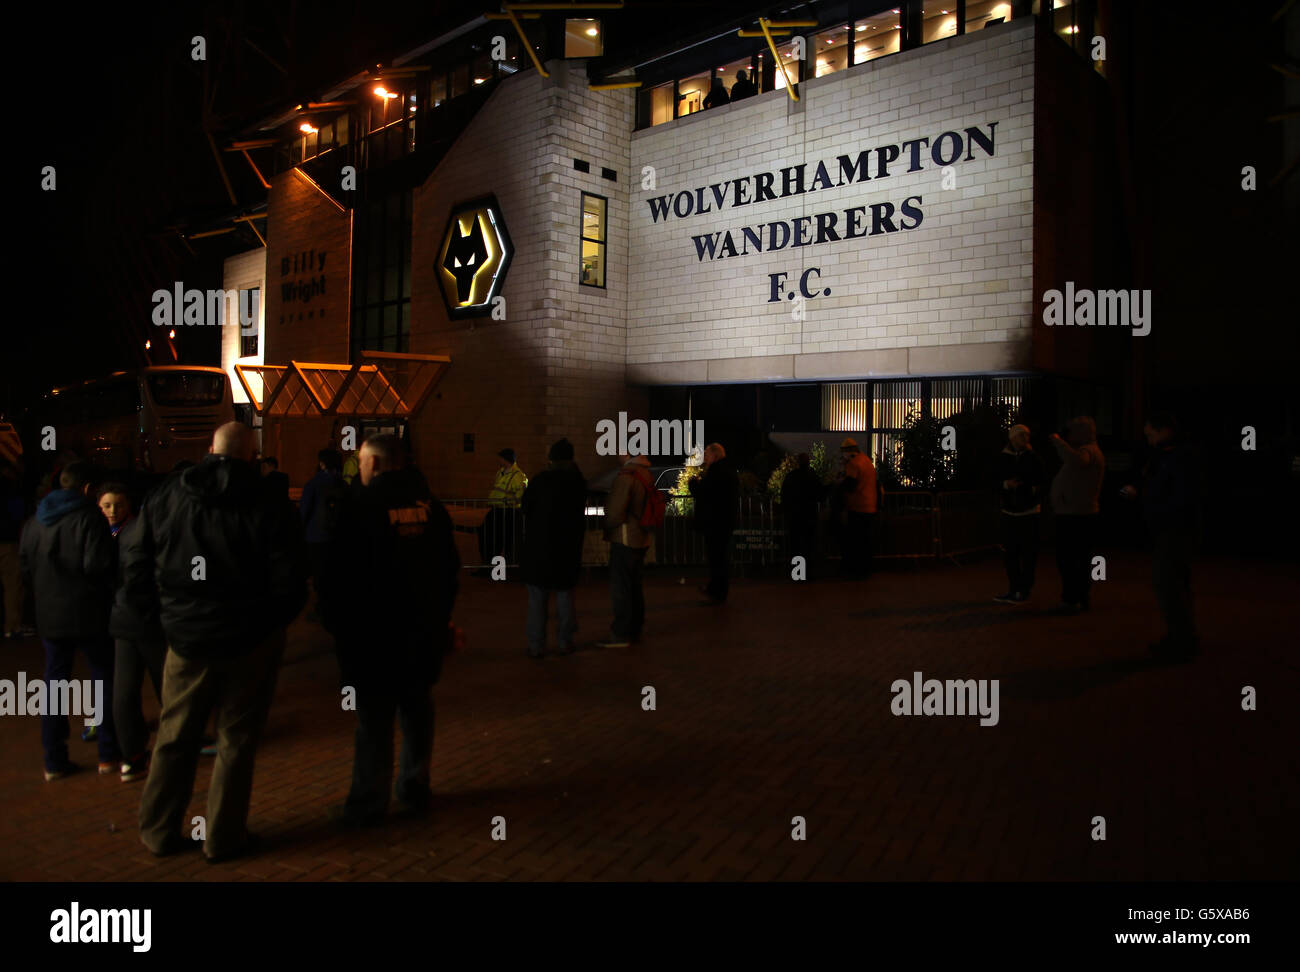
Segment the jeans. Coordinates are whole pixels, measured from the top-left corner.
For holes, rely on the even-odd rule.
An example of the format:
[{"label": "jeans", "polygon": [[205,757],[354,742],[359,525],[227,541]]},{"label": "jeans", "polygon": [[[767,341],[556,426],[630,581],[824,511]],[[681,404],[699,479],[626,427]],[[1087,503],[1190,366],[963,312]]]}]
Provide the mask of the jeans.
[{"label": "jeans", "polygon": [[[114,686],[114,653],[112,640],[106,636],[102,638],[78,639],[43,639],[45,654],[46,710],[42,718],[42,740],[45,756],[45,769],[55,771],[69,763],[68,747],[69,729],[68,713],[50,714],[56,696],[63,695],[52,691],[52,682],[71,680],[76,649],[82,649],[89,661],[93,681],[102,683],[103,711],[95,713],[102,721],[98,728],[97,740],[99,761],[105,763],[119,763],[122,756],[116,737],[112,705]],[[85,716],[90,716],[89,707],[94,704],[93,686],[90,698],[82,697],[82,709]]]},{"label": "jeans", "polygon": [[413,805],[426,804],[430,797],[430,768],[433,746],[435,712],[431,683],[420,680],[368,683],[357,688],[357,723],[352,786],[345,804],[345,814],[358,817],[379,816],[387,810],[393,777],[394,723],[395,717],[403,735],[396,792],[398,800]]},{"label": "jeans", "polygon": [[1196,635],[1191,584],[1191,567],[1194,543],[1191,533],[1185,530],[1169,529],[1154,535],[1152,578],[1155,595],[1167,628],[1167,640],[1184,646],[1196,641]]},{"label": "jeans", "polygon": [[1086,608],[1090,606],[1091,570],[1098,514],[1076,515],[1067,514],[1056,516],[1056,557],[1062,585],[1062,601],[1068,604],[1076,604]]},{"label": "jeans", "polygon": [[1004,551],[1004,564],[1008,579],[1010,594],[1029,595],[1035,581],[1039,530],[1039,514],[1010,515],[1003,512],[1001,516],[1001,528]]},{"label": "jeans", "polygon": [[256,749],[267,719],[285,646],[285,632],[282,628],[265,638],[253,651],[240,657],[217,659],[189,659],[169,650],[164,665],[162,713],[150,771],[141,799],[139,815],[142,842],[154,853],[164,853],[185,836],[181,831],[192,795],[204,730],[211,712],[216,711],[217,755],[207,793],[205,854],[216,858],[239,850],[248,840],[246,825],[251,796]]},{"label": "jeans", "polygon": [[647,548],[632,548],[615,542],[610,544],[610,578],[613,619],[611,633],[619,640],[635,640],[640,637],[645,620],[645,604],[642,584],[644,564]]},{"label": "jeans", "polygon": [[730,552],[732,532],[711,531],[704,534],[706,557],[709,570],[709,581],[706,589],[708,596],[719,602],[726,601],[729,592]]},{"label": "jeans", "polygon": [[[528,583],[528,608],[526,632],[529,652],[533,654],[545,653],[547,644],[548,613],[550,590]],[[555,591],[558,616],[557,641],[561,646],[571,645],[578,627],[576,619],[575,594],[574,589]]]},{"label": "jeans", "polygon": [[142,712],[142,687],[145,674],[149,674],[157,699],[162,700],[163,666],[167,645],[160,639],[120,639],[116,640],[116,661],[113,692],[113,714],[121,750],[126,760],[134,760],[146,753],[149,731]]}]

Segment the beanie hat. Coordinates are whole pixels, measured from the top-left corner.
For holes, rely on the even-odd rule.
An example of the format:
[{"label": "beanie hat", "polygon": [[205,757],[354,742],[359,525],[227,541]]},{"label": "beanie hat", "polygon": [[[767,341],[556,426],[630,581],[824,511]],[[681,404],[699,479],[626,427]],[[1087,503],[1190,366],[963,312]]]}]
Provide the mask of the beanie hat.
[{"label": "beanie hat", "polygon": [[852,438],[845,438],[842,442],[840,447],[841,451],[857,451],[859,448],[857,442]]},{"label": "beanie hat", "polygon": [[506,447],[499,451],[497,455],[501,458],[512,464],[514,464],[516,460],[515,451],[511,448]]},{"label": "beanie hat", "polygon": [[554,461],[572,461],[574,457],[574,447],[566,438],[562,438],[551,446],[548,455],[548,459]]}]

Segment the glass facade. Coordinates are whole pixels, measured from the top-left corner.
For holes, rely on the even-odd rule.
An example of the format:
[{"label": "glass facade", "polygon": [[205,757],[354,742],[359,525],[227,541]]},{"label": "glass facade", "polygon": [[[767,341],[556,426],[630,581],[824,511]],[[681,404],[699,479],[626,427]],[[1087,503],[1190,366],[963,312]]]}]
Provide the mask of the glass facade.
[{"label": "glass facade", "polygon": [[[752,53],[735,57],[721,67],[710,67],[708,74],[701,72],[651,84],[642,90],[637,123],[642,128],[661,124],[702,109],[712,78],[721,78],[729,92],[735,82],[735,72],[742,67],[749,71],[759,93],[777,90],[809,78],[818,78],[914,47],[1006,23],[1031,12],[1031,5],[1023,0],[970,0],[965,5],[965,17],[957,0],[906,0],[897,7],[889,7],[851,21],[810,29],[804,34],[805,60],[798,59],[793,37],[778,36],[776,60],[761,37],[755,43]],[[1093,30],[1078,23],[1080,0],[1038,0],[1053,4],[1051,15],[1056,33],[1086,56]],[[670,110],[674,85],[677,102],[676,113]],[[1097,63],[1097,70],[1103,70],[1104,61]],[[786,68],[783,74],[776,61]],[[910,28],[913,38],[905,37]]]},{"label": "glass facade", "polygon": [[354,221],[351,353],[354,361],[361,350],[404,352],[409,350],[411,265],[411,193],[406,190],[366,201],[357,209]]}]

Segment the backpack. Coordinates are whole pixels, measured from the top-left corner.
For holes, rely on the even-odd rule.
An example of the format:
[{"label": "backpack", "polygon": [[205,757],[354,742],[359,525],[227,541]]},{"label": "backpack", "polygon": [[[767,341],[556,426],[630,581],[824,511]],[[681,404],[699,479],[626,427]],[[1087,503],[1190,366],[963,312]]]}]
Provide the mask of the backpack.
[{"label": "backpack", "polygon": [[642,479],[642,474],[636,470],[631,473],[646,489],[646,499],[638,522],[643,529],[653,529],[663,525],[666,513],[666,502],[662,494],[650,481],[648,476]]}]

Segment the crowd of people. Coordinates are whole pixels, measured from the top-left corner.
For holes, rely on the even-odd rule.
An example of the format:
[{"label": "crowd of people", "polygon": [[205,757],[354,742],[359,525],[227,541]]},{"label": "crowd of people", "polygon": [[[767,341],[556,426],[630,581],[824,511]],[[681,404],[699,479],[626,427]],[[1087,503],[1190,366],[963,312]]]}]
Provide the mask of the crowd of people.
[{"label": "crowd of people", "polygon": [[[334,816],[342,825],[372,826],[387,814],[391,791],[409,813],[427,810],[434,723],[433,687],[461,634],[452,621],[461,567],[451,518],[393,434],[366,439],[349,470],[337,450],[324,449],[295,509],[283,474],[255,454],[254,432],[237,422],[217,429],[207,458],[174,471],[133,511],[130,490],[120,482],[97,483],[88,463],[68,461],[30,519],[24,517],[11,468],[0,479],[0,583],[4,584],[5,634],[22,635],[22,583],[32,590],[47,680],[70,679],[76,654],[82,654],[113,705],[83,738],[97,743],[100,774],[118,772],[123,782],[145,781],[140,808],[141,840],[158,856],[196,846],[181,830],[201,754],[215,754],[203,851],[213,861],[245,854],[257,840],[246,828],[256,750],[270,706],[290,624],[307,603],[309,578],[317,599],[309,615],[333,635],[343,691],[357,713],[352,786]],[[1011,606],[1027,602],[1036,581],[1039,523],[1045,502],[1054,511],[1062,612],[1088,611],[1105,463],[1092,418],[1078,417],[1049,439],[1061,465],[1050,481],[1025,425],[1012,426],[997,464],[1007,591],[994,599]],[[520,538],[520,575],[527,588],[526,653],[535,660],[547,656],[550,596],[557,608],[556,654],[572,654],[579,626],[575,596],[586,542],[588,486],[567,438],[550,446],[547,468],[529,481],[511,449],[503,449],[479,548],[486,560]],[[1168,632],[1151,650],[1161,659],[1188,660],[1198,652],[1190,579],[1200,516],[1194,465],[1180,442],[1172,415],[1154,414],[1143,430],[1152,452],[1141,479],[1121,490],[1126,499],[1142,501],[1153,542],[1153,586]],[[828,488],[801,454],[780,491],[791,553],[813,563],[820,506],[828,499],[841,528],[841,569],[848,578],[868,578],[881,493],[872,461],[850,437],[841,443],[842,475]],[[613,622],[597,647],[622,648],[640,641],[646,623],[643,564],[666,509],[644,456],[624,456],[603,508]],[[740,489],[738,474],[721,443],[711,443],[689,488],[708,564],[702,604],[726,605]],[[72,772],[67,714],[42,716],[45,779],[52,782]],[[152,752],[141,699],[147,675],[162,709]],[[404,738],[393,787],[393,723]],[[504,516],[521,518],[522,532],[502,529]]]}]

